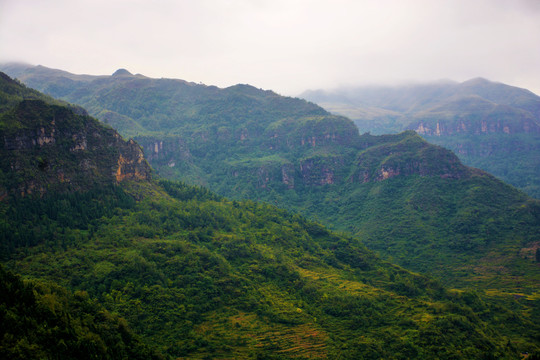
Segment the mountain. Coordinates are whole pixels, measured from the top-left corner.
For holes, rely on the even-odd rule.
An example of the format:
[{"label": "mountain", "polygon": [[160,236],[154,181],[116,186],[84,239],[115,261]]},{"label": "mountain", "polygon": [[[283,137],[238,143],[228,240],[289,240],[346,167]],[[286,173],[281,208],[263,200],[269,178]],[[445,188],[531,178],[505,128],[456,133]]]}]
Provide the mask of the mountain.
[{"label": "mountain", "polygon": [[454,151],[465,164],[483,169],[535,197],[540,199],[540,158],[537,154],[540,150],[540,97],[527,90],[489,81],[480,77],[461,83],[445,81],[436,83],[388,87],[371,87],[342,88],[329,91],[320,90],[304,92],[301,97],[317,103],[333,113],[349,116],[362,131],[368,131],[375,134],[399,132],[408,129],[412,129],[429,141]]},{"label": "mountain", "polygon": [[[329,114],[321,108],[304,100],[284,97],[246,85],[238,85],[223,89],[171,79],[153,79],[119,70],[115,75],[94,77],[74,75],[42,67],[32,67],[21,72],[21,79],[64,99],[86,106],[97,117],[118,127],[123,135],[132,135],[143,145],[146,157],[160,176],[207,186],[222,195],[234,198],[260,199],[316,219],[333,228],[361,235],[367,245],[404,266],[442,278],[453,286],[475,286],[495,288],[508,293],[534,292],[539,279],[538,267],[534,260],[540,226],[537,202],[481,171],[466,168],[452,152],[425,142],[412,131],[383,136],[361,135],[350,119]],[[495,91],[482,79],[462,84],[438,84],[426,86],[417,91],[424,96],[413,105],[415,109],[430,107],[430,97],[445,98],[453,87],[459,85],[462,93],[480,92],[494,101],[504,99],[510,104],[527,103],[521,96],[507,94],[505,85],[497,86]],[[412,95],[393,90],[379,90],[396,103],[390,111],[406,111]],[[522,269],[525,275],[519,283],[515,281],[515,269]],[[482,106],[491,106],[489,100],[481,100]]]},{"label": "mountain", "polygon": [[[15,89],[23,98],[1,113],[4,155],[24,165],[5,169],[1,184],[7,193],[0,202],[0,222],[3,263],[10,271],[0,270],[0,316],[9,327],[2,327],[0,353],[8,357],[31,358],[41,357],[138,358],[164,357],[177,358],[344,358],[518,358],[520,352],[538,353],[536,315],[524,311],[530,295],[499,301],[467,291],[447,289],[434,280],[383,261],[362,245],[358,238],[330,232],[321,225],[266,204],[223,199],[205,189],[145,176],[117,177],[113,159],[119,159],[124,147],[134,148],[134,142],[123,142],[114,132],[88,116],[43,100],[24,100],[27,90],[21,85],[2,76],[1,87]],[[19,191],[28,181],[30,171],[42,171],[35,151],[8,146],[24,134],[41,134],[41,128],[52,123],[50,114],[55,115],[54,141],[30,143],[61,169],[71,165],[85,174],[85,180],[58,181],[38,192]],[[74,134],[102,140],[84,148],[73,151]],[[122,156],[146,170],[144,158]],[[38,107],[29,112],[18,109],[34,101]],[[15,270],[33,281],[23,282],[10,272]],[[85,172],[85,163],[95,164],[92,172]],[[137,167],[124,174],[140,174]],[[438,176],[452,170],[440,168]]]}]

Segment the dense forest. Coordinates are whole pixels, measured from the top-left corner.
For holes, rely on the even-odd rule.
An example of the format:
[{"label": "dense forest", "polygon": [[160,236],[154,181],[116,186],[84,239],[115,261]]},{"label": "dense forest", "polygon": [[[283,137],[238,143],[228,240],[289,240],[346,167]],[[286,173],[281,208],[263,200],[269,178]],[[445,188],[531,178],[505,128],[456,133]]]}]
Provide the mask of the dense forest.
[{"label": "dense forest", "polygon": [[61,287],[52,283],[24,281],[18,276],[0,267],[0,317],[2,324],[0,331],[0,356],[5,359],[50,359],[54,358],[69,359],[163,359],[164,357],[143,343],[129,328],[124,319],[112,314],[105,309],[85,291],[79,291],[72,293]]},{"label": "dense forest", "polygon": [[[215,357],[244,358],[286,357],[307,358],[408,358],[412,357],[467,358],[485,357],[512,358],[520,351],[534,351],[538,324],[534,315],[521,312],[527,299],[508,301],[505,306],[474,293],[447,289],[436,281],[382,261],[354,238],[331,233],[322,226],[268,205],[222,199],[203,189],[166,181],[155,184],[133,183],[80,195],[50,195],[38,200],[28,199],[6,209],[8,231],[3,232],[14,247],[4,254],[6,266],[31,278],[49,281],[77,292],[85,292],[113,314],[121,316],[145,341],[167,356],[196,358]],[[41,234],[38,241],[29,247],[14,229]],[[102,191],[110,197],[98,207],[101,211],[78,211],[100,200]],[[126,201],[126,191],[143,200]]]}]

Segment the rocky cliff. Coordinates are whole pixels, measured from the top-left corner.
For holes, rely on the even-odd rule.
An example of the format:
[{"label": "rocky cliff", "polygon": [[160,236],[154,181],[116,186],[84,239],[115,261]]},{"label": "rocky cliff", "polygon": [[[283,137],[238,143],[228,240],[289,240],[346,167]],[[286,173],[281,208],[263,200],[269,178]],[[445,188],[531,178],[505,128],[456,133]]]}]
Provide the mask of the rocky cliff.
[{"label": "rocky cliff", "polygon": [[458,98],[415,115],[408,128],[413,130],[422,135],[448,136],[457,135],[478,135],[498,133],[503,134],[510,134],[525,133],[540,134],[540,121],[529,111],[506,105],[499,105],[476,96],[458,97]]},{"label": "rocky cliff", "polygon": [[[237,161],[227,161],[226,165],[229,170],[219,178],[211,179],[209,183],[216,182],[231,184],[238,190],[242,187],[247,189],[251,187],[258,191],[303,189],[316,188],[329,185],[340,186],[347,184],[358,184],[382,182],[391,178],[416,176],[425,177],[436,177],[444,179],[463,179],[472,176],[472,170],[463,165],[453,153],[443,148],[428,143],[411,130],[397,135],[373,136],[366,134],[360,136],[354,132],[349,134],[349,146],[331,146],[322,142],[313,144],[290,142],[289,144],[295,151],[284,153],[279,151],[280,147],[265,149],[267,156]],[[288,138],[296,138],[291,132]],[[275,141],[279,143],[279,138]]]},{"label": "rocky cliff", "polygon": [[41,196],[50,189],[70,191],[86,189],[96,183],[117,183],[127,180],[146,180],[150,178],[150,168],[143,155],[141,147],[132,140],[125,142],[115,130],[103,126],[96,120],[86,115],[78,115],[70,109],[63,106],[48,104],[41,100],[23,100],[14,107],[0,115],[0,169],[2,177],[2,198],[9,194],[24,196],[34,194]]}]

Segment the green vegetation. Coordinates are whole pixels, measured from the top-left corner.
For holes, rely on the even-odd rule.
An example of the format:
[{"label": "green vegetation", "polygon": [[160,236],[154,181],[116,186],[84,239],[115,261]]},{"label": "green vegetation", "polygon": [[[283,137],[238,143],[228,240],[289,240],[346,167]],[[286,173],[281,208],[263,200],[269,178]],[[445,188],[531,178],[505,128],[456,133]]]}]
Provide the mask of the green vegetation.
[{"label": "green vegetation", "polygon": [[[322,226],[268,205],[219,199],[206,190],[161,180],[159,185],[128,183],[127,191],[144,195],[144,200],[114,208],[113,214],[90,221],[89,229],[80,228],[75,208],[54,236],[32,246],[19,247],[10,253],[6,265],[29,277],[53,281],[74,291],[85,291],[112,313],[122,316],[148,344],[154,344],[165,354],[175,357],[262,358],[266,356],[313,358],[370,358],[450,357],[474,358],[488,356],[499,358],[514,358],[519,350],[535,350],[533,334],[538,330],[534,320],[481,299],[476,294],[446,290],[435,281],[381,261],[354,238],[331,233]],[[31,213],[30,209],[42,200],[17,203],[19,214]],[[66,197],[50,195],[46,203],[66,203]],[[33,231],[55,221],[44,215]],[[95,192],[93,201],[100,201],[99,192]],[[520,308],[520,302],[516,301],[511,305]]]},{"label": "green vegetation", "polygon": [[12,79],[4,73],[0,73],[1,80],[0,83],[0,112],[2,113],[12,108],[24,99],[46,100],[52,102],[59,102],[35,90],[27,88],[22,84]]},{"label": "green vegetation", "polygon": [[[92,113],[111,111],[129,118],[139,126],[124,130],[123,135],[133,134],[132,129],[145,129],[135,137],[143,145],[146,157],[161,176],[207,187],[221,195],[237,199],[247,198],[261,200],[305,215],[335,229],[349,231],[362,237],[363,241],[382,255],[414,270],[444,276],[444,282],[453,286],[474,286],[483,289],[497,287],[509,293],[522,292],[522,282],[531,293],[540,276],[533,260],[540,229],[537,203],[486,174],[463,166],[451,152],[429,144],[410,131],[394,135],[360,135],[352,122],[345,118],[331,115],[313,104],[242,85],[223,89],[168,79],[153,79],[127,73],[107,77],[69,76],[69,83],[61,80],[69,75],[44,68],[23,71],[21,78],[64,98],[88,106]],[[525,91],[479,79],[461,84],[436,84],[424,87],[405,96],[398,90],[379,89],[380,94],[372,99],[375,105],[392,102],[392,111],[424,112],[454,114],[461,107],[468,111],[482,108],[499,109],[490,116],[509,115],[497,103],[534,113],[535,96]],[[418,96],[423,98],[411,108],[410,102]],[[523,281],[515,282],[516,273],[523,273]],[[527,167],[525,158],[523,163],[516,161],[512,165]],[[472,264],[478,265],[480,260],[483,265],[470,272]]]},{"label": "green vegetation", "polygon": [[87,113],[84,109],[46,95],[35,90],[27,87],[23,84],[11,78],[5,74],[0,72],[0,113],[3,113],[19,104],[23,100],[40,100],[55,105],[61,105],[69,108],[73,111],[82,114]]},{"label": "green vegetation", "polygon": [[540,183],[534,179],[540,179],[540,144],[540,135],[523,133],[510,136],[503,134],[486,134],[481,137],[466,135],[455,135],[448,137],[424,136],[429,141],[454,151],[466,165],[487,170],[492,174],[515,186],[535,198],[540,198]]},{"label": "green vegetation", "polygon": [[142,343],[140,339],[129,328],[124,320],[112,314],[102,307],[96,300],[92,300],[86,291],[78,291],[73,294],[54,284],[25,282],[11,272],[4,270],[0,265],[0,320],[2,324],[0,331],[0,356],[5,359],[50,359],[54,358],[71,359],[162,359],[163,357]]},{"label": "green vegetation", "polygon": [[44,195],[47,191],[84,190],[97,183],[105,185],[114,183],[124,178],[149,178],[150,169],[139,146],[133,142],[125,142],[115,130],[100,123],[75,107],[67,107],[38,94],[9,79],[0,80],[2,89],[8,94],[18,94],[7,101],[11,106],[0,113],[0,127],[3,143],[0,149],[0,196],[19,194],[33,194]]}]

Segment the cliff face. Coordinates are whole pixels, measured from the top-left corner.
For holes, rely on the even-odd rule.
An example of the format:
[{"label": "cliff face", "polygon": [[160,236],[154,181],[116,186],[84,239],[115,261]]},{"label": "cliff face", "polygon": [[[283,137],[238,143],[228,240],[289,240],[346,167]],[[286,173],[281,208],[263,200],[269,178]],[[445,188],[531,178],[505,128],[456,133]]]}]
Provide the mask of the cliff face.
[{"label": "cliff face", "polygon": [[178,161],[189,161],[192,156],[186,142],[179,136],[158,137],[150,136],[141,136],[136,138],[136,141],[143,147],[146,159],[151,162],[168,165],[170,167],[174,167]]},{"label": "cliff face", "polygon": [[19,103],[16,107],[2,115],[0,134],[0,167],[3,177],[2,182],[4,195],[10,193],[22,196],[33,194],[44,195],[49,189],[64,190],[79,190],[89,188],[95,183],[117,183],[127,180],[148,180],[150,176],[150,168],[139,145],[132,140],[125,142],[115,130],[107,128],[88,116],[76,114],[66,107],[48,104],[40,100],[26,100]]},{"label": "cliff face", "polygon": [[315,186],[330,185],[344,181],[343,171],[346,167],[346,162],[344,158],[340,156],[332,156],[328,157],[313,157],[300,161],[299,168],[303,184],[309,186]]},{"label": "cliff face", "polygon": [[126,180],[150,180],[150,169],[144,157],[141,147],[131,138],[127,143],[127,145],[123,142],[120,146],[120,151],[117,162],[117,167],[115,175],[116,181],[119,182]]},{"label": "cliff face", "polygon": [[416,120],[408,126],[421,135],[436,136],[471,135],[500,134],[517,134],[521,133],[532,134],[540,134],[540,123],[528,112],[516,109],[506,106],[493,106],[493,110],[483,113],[470,113],[457,111],[450,114],[446,114],[435,111],[426,113],[416,117]]}]

